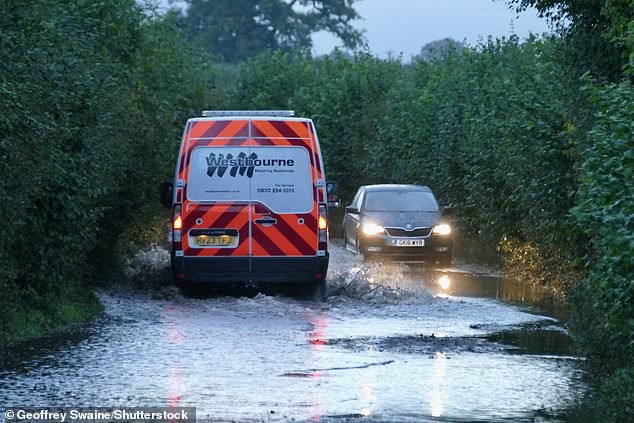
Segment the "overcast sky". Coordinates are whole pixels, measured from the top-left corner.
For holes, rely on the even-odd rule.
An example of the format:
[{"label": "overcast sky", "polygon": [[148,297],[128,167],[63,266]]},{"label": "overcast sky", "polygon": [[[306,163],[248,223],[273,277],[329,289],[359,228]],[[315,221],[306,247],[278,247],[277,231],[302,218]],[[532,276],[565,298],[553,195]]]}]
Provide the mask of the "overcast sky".
[{"label": "overcast sky", "polygon": [[[505,0],[357,0],[354,5],[362,19],[354,22],[356,28],[364,30],[370,52],[382,58],[397,57],[402,54],[403,60],[408,61],[427,43],[445,38],[452,38],[457,41],[465,41],[471,45],[477,44],[480,39],[486,39],[490,35],[496,38],[515,34],[525,39],[530,33],[541,34],[550,30],[545,19],[540,19],[533,8],[519,15],[508,7]],[[314,35],[314,55],[329,54],[336,46],[341,46],[341,42],[330,34],[322,32]],[[155,0],[163,7],[167,7],[169,0]],[[172,4],[181,2],[172,0]]]},{"label": "overcast sky", "polygon": [[[546,21],[538,17],[535,10],[530,10],[519,15],[508,7],[504,0],[358,0],[355,4],[356,9],[363,19],[355,22],[355,28],[364,29],[370,51],[380,57],[397,56],[402,53],[405,62],[420,52],[422,46],[430,42],[448,37],[474,45],[481,38],[486,39],[490,34],[495,38],[516,34],[523,39],[531,33],[541,34],[550,31]],[[313,51],[317,56],[331,52],[335,46],[340,45],[340,41],[328,33],[318,33],[313,37],[314,45]]]}]

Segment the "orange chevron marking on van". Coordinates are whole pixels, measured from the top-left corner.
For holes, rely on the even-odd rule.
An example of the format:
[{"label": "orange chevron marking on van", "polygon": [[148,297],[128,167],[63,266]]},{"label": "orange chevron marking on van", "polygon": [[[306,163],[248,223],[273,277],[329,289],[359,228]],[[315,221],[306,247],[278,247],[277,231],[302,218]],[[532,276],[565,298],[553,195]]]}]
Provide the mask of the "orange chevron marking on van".
[{"label": "orange chevron marking on van", "polygon": [[177,241],[173,241],[172,264],[175,276],[182,281],[266,281],[323,282],[328,264],[327,228],[318,228],[318,220],[326,214],[326,205],[323,162],[314,125],[310,119],[293,117],[288,111],[213,111],[188,121],[179,150],[175,183],[178,193],[174,207],[183,223]]}]

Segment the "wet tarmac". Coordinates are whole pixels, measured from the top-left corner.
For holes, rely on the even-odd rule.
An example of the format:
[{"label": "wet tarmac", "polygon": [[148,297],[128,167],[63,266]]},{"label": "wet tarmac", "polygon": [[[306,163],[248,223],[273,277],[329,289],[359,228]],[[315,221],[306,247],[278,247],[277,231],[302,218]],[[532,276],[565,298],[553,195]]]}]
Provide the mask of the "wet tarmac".
[{"label": "wet tarmac", "polygon": [[397,422],[470,422],[475,421],[562,422],[583,392],[579,360],[572,351],[565,326],[566,309],[539,289],[467,266],[441,270],[378,262],[367,263],[350,252],[334,248],[328,280],[329,294],[325,302],[315,302],[293,295],[276,295],[272,292],[229,295],[223,293],[188,299],[172,288],[154,295],[109,292],[100,295],[107,311],[97,322],[72,332],[27,343],[2,351],[0,370],[0,397],[4,405],[93,407],[102,406],[196,406],[198,418],[209,421],[266,422],[306,421]]}]

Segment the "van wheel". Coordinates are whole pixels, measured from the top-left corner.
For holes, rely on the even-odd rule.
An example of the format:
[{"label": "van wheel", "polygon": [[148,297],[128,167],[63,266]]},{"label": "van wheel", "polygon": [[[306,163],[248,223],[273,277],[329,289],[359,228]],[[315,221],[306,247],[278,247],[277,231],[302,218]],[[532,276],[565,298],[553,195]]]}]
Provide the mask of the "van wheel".
[{"label": "van wheel", "polygon": [[180,292],[184,297],[193,298],[197,298],[201,296],[202,290],[201,286],[199,284],[180,282],[176,282],[175,286],[176,285]]},{"label": "van wheel", "polygon": [[317,302],[321,302],[325,301],[327,292],[326,281],[324,280],[319,280],[319,281],[311,283],[309,287],[308,286],[308,290],[309,300]]}]

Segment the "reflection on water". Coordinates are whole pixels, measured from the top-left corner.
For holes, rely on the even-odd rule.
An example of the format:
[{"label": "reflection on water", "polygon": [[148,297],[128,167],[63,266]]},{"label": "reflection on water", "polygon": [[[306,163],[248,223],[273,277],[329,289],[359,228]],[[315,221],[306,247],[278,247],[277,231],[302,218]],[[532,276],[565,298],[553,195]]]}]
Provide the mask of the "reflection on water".
[{"label": "reflection on water", "polygon": [[442,416],[444,409],[444,403],[446,399],[445,384],[445,380],[447,365],[445,353],[437,352],[435,354],[433,375],[431,381],[431,389],[430,393],[431,407],[431,417],[438,417]]},{"label": "reflection on water", "polygon": [[451,281],[448,275],[441,275],[438,279],[438,284],[439,288],[444,292],[447,292],[451,285]]},{"label": "reflection on water", "polygon": [[518,354],[545,355],[550,355],[566,357],[574,353],[570,337],[560,327],[549,325],[545,322],[542,324],[530,324],[518,329],[495,333],[486,336],[487,341],[500,343],[508,346],[507,352]]},{"label": "reflection on water", "polygon": [[533,308],[537,311],[566,322],[569,317],[569,312],[565,304],[555,299],[548,289],[525,282],[513,280],[508,278],[477,275],[460,272],[442,272],[433,270],[423,271],[418,270],[422,276],[427,273],[437,278],[437,287],[429,286],[432,290],[439,294],[448,296],[467,297],[493,298],[508,303]]},{"label": "reflection on water", "polygon": [[377,387],[377,373],[376,367],[369,367],[361,374],[360,387],[360,414],[363,416],[368,417],[373,415],[375,403],[377,399],[375,391]]}]

